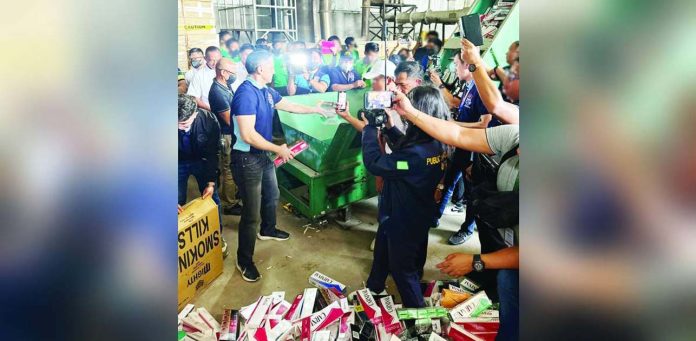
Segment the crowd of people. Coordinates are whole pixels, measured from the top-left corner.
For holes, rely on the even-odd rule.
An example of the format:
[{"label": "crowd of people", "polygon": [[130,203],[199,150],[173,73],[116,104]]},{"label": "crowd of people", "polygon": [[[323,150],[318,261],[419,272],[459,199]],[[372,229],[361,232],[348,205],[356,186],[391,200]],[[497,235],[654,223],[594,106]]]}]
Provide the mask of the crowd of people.
[{"label": "crowd of people", "polygon": [[[436,31],[426,34],[426,42],[412,49],[398,46],[381,59],[380,45],[370,42],[366,43],[361,57],[353,37],[342,40],[334,36],[315,45],[296,41],[258,39],[254,45],[241,43],[226,32],[220,33],[220,47],[194,48],[188,51],[191,68],[179,80],[179,206],[186,203],[187,181],[190,174],[195,177],[203,197],[211,197],[219,206],[221,214],[241,215],[236,265],[245,281],[258,281],[261,276],[253,261],[255,240],[287,240],[291,235],[275,226],[279,193],[274,164],[268,153],[287,161],[295,157],[287,145],[273,143],[273,126],[278,110],[299,114],[338,115],[362,133],[363,162],[370,173],[378,177],[379,206],[377,235],[373,243],[374,257],[367,287],[376,294],[384,291],[387,275],[392,275],[405,307],[425,307],[420,285],[427,254],[429,229],[437,227],[443,214],[464,215],[461,228],[449,237],[449,244],[460,245],[470,239],[477,229],[482,250],[478,254],[452,253],[437,265],[442,272],[457,277],[466,275],[481,284],[493,299],[500,302],[500,327],[498,339],[514,339],[518,332],[518,274],[519,108],[519,41],[511,44],[506,55],[507,65],[490,67],[483,61],[478,47],[461,38],[461,49],[455,53],[450,67],[443,71],[439,68],[443,45]],[[350,115],[350,102],[344,110],[291,103],[282,96],[361,89],[393,92],[393,107],[385,109],[388,117],[385,126],[377,126],[365,118]],[[223,240],[223,253],[227,256],[226,244]]]}]

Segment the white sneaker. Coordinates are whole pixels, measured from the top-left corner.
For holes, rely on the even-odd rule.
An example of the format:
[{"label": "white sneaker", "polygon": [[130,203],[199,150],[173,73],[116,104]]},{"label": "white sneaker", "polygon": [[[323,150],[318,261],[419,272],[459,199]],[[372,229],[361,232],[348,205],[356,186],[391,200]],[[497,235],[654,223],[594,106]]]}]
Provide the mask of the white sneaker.
[{"label": "white sneaker", "polygon": [[375,246],[376,238],[373,238],[373,239],[370,246],[370,250],[373,251],[374,251]]},{"label": "white sneaker", "polygon": [[452,205],[447,207],[443,213],[446,215],[464,215],[466,212],[466,206],[464,205],[459,206],[455,205]]}]

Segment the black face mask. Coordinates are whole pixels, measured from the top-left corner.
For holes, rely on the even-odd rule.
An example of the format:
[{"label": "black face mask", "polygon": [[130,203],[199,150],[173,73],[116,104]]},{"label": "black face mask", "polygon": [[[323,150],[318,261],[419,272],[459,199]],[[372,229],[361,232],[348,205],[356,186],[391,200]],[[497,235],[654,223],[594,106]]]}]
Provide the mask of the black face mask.
[{"label": "black face mask", "polygon": [[231,86],[236,80],[236,76],[230,76],[226,82],[228,87],[232,88],[231,87]]},{"label": "black face mask", "polygon": [[237,57],[239,54],[239,50],[235,50],[230,52],[230,56],[233,58]]}]

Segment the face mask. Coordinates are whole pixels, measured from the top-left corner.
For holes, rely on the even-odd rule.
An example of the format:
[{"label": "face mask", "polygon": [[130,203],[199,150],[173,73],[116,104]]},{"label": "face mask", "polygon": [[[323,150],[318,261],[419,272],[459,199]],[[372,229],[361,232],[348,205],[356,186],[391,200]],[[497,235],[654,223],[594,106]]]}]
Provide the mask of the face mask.
[{"label": "face mask", "polygon": [[340,67],[343,72],[347,73],[352,70],[352,66],[348,64],[341,64]]},{"label": "face mask", "polygon": [[426,49],[426,51],[428,55],[432,55],[436,53],[436,50],[434,49]]},{"label": "face mask", "polygon": [[230,56],[233,58],[237,57],[239,55],[239,51],[237,50],[232,51],[230,52]]},{"label": "face mask", "polygon": [[226,82],[228,86],[228,87],[232,87],[231,86],[236,80],[236,76],[231,75],[227,80]]},{"label": "face mask", "polygon": [[192,60],[192,63],[191,64],[193,68],[197,68],[201,66],[202,65],[202,61],[198,60]]},{"label": "face mask", "polygon": [[313,69],[317,68],[318,64],[311,62],[307,64],[308,70],[315,70]]}]

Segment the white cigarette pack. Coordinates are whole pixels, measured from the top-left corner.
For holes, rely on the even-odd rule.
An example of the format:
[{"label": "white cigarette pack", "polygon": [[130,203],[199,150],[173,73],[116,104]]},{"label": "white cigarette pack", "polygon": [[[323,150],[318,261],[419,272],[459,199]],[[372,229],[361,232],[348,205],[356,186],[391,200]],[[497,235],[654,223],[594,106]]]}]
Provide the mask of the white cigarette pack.
[{"label": "white cigarette pack", "polygon": [[310,316],[313,312],[316,296],[318,291],[317,288],[305,288],[303,295],[303,299],[299,316],[300,319]]},{"label": "white cigarette pack", "polygon": [[346,286],[343,284],[317,271],[309,277],[309,282],[314,285],[325,289],[334,288],[341,292],[345,290]]}]

